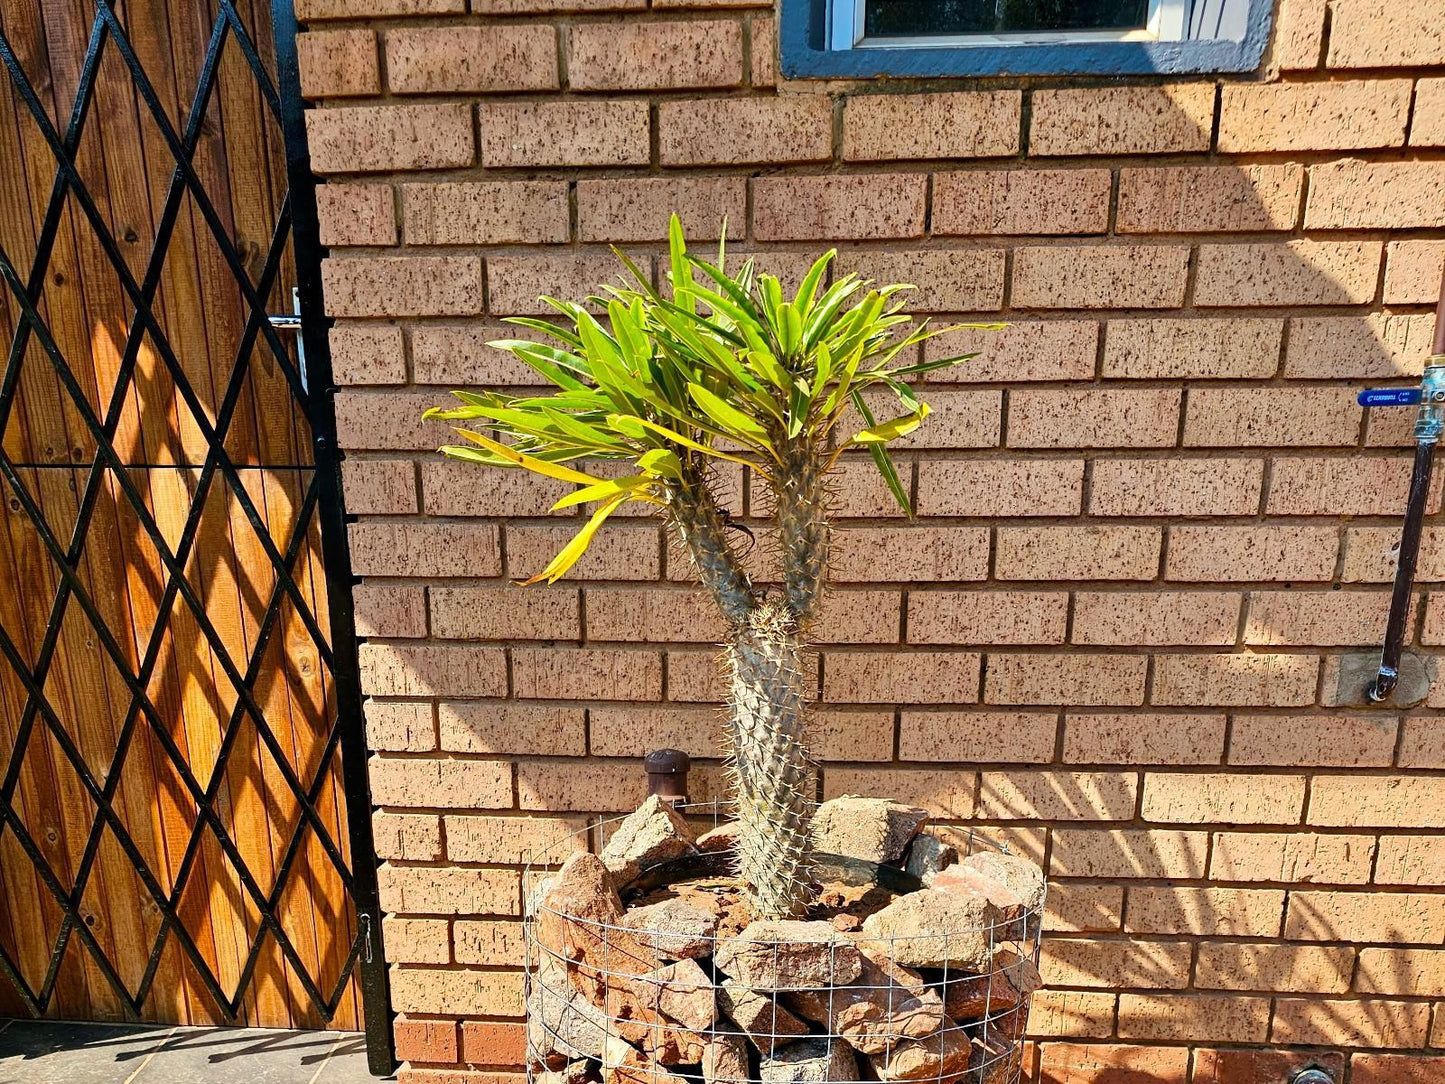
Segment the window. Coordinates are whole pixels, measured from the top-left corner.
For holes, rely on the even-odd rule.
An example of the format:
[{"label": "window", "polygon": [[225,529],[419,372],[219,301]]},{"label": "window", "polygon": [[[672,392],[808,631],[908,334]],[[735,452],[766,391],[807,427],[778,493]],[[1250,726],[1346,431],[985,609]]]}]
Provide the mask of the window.
[{"label": "window", "polygon": [[1106,73],[1110,74],[1248,71],[1258,67],[1268,35],[1271,0],[783,0],[781,49],[784,72],[791,77],[852,77]]}]

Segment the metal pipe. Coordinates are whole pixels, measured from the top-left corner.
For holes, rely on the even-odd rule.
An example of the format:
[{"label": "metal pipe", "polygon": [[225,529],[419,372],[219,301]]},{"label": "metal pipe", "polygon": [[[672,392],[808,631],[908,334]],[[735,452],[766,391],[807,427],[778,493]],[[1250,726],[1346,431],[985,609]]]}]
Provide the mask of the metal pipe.
[{"label": "metal pipe", "polygon": [[1416,445],[1410,486],[1383,648],[1377,674],[1366,690],[1367,699],[1374,704],[1387,700],[1397,685],[1430,485],[1434,455],[1445,425],[1445,275],[1442,275],[1440,298],[1437,305],[1432,354],[1424,370],[1419,393],[1419,411],[1414,431]]}]

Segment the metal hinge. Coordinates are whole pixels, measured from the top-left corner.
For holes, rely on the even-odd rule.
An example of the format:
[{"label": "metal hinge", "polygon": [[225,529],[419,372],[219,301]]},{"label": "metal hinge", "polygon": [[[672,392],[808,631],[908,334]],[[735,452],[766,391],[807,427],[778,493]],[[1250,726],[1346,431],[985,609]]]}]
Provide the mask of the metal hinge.
[{"label": "metal hinge", "polygon": [[298,288],[292,287],[293,314],[270,314],[267,318],[273,329],[297,332],[296,351],[300,379],[303,389],[308,390],[307,381],[307,367],[305,363],[304,346],[300,333],[302,328],[301,307]]},{"label": "metal hinge", "polygon": [[368,964],[372,962],[373,956],[371,916],[364,912],[358,912],[358,921],[360,929],[360,935],[364,943],[363,956],[363,961]]}]

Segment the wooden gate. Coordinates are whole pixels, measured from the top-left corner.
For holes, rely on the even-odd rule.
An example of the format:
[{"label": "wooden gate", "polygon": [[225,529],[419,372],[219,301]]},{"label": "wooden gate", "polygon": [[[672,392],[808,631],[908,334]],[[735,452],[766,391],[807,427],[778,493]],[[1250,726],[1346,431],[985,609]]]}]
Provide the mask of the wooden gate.
[{"label": "wooden gate", "polygon": [[[0,975],[0,1014],[359,1029],[366,999],[375,1068],[391,1068],[348,582],[319,289],[319,248],[294,67],[295,21],[285,0],[273,11],[257,0],[0,0],[0,344],[0,676]],[[298,286],[305,361],[288,320]]]}]

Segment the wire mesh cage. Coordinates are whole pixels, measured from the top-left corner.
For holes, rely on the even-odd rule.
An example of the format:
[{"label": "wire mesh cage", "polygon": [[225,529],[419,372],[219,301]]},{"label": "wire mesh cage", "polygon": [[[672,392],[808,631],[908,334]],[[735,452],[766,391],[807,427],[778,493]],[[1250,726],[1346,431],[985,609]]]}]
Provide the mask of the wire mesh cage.
[{"label": "wire mesh cage", "polygon": [[[556,875],[571,857],[597,849],[625,818],[617,817],[560,837],[527,862],[525,924],[528,1081],[540,1084],[661,1084],[685,1079],[714,1084],[881,1081],[914,1084],[1015,1084],[1022,1079],[1022,1047],[1030,995],[1037,988],[1043,890],[1014,906],[955,906],[956,895],[930,889],[903,868],[824,854],[815,856],[821,899],[806,919],[750,923],[725,850],[698,850],[618,873],[589,853]],[[975,830],[930,826],[931,836],[963,859],[982,853],[1009,855],[1009,849]],[[721,826],[726,805],[688,806],[691,824]],[[726,843],[725,828],[711,836]]]}]

